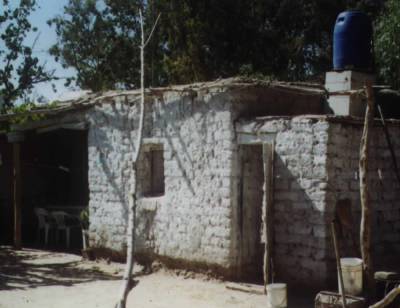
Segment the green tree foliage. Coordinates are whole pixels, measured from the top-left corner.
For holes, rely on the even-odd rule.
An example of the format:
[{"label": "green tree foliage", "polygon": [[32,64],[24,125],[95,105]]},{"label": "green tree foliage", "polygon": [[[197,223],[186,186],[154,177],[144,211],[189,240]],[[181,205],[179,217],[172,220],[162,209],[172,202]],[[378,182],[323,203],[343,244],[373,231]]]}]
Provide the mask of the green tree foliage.
[{"label": "green tree foliage", "polygon": [[[258,73],[274,76],[285,79],[293,79],[302,78],[315,72],[317,67],[328,65],[330,56],[329,49],[331,28],[336,16],[335,8],[330,1],[318,1],[230,0],[193,1],[189,0],[170,0],[159,10],[169,12],[168,17],[162,20],[161,30],[165,34],[168,43],[167,56],[165,63],[172,82],[181,82],[187,80],[201,80],[234,75],[241,72]],[[318,16],[321,10],[325,10],[323,19]]]},{"label": "green tree foliage", "polygon": [[55,17],[47,23],[54,25],[60,42],[50,49],[50,53],[60,60],[64,67],[74,67],[77,72],[76,84],[82,88],[97,91],[112,89],[116,87],[129,88],[135,87],[139,78],[138,35],[139,24],[136,14],[140,6],[137,1],[110,0],[103,3],[93,0],[70,0],[68,4],[64,9],[64,15]]},{"label": "green tree foliage", "polygon": [[388,0],[385,9],[376,21],[375,28],[375,49],[376,61],[380,78],[385,82],[397,89],[400,89],[400,2],[397,0]]},{"label": "green tree foliage", "polygon": [[31,32],[35,32],[38,30],[31,25],[28,19],[31,12],[35,9],[36,5],[35,0],[21,0],[18,5],[11,5],[8,0],[3,0],[0,9],[0,97],[2,107],[0,112],[4,112],[5,108],[11,107],[16,100],[25,96],[32,89],[34,85],[41,82],[52,80],[52,74],[45,71],[44,66],[40,65],[37,57],[33,56],[32,52],[33,46],[27,46],[25,42],[27,35]]},{"label": "green tree foliage", "polygon": [[[121,84],[127,87],[135,87],[138,83],[138,6],[144,10],[147,21],[146,25],[152,25],[158,13],[162,13],[160,24],[146,54],[147,85],[162,85],[172,83],[183,83],[207,80],[241,74],[262,74],[285,80],[301,80],[313,77],[331,68],[332,34],[335,20],[339,12],[349,8],[362,8],[374,17],[381,7],[381,0],[281,0],[150,0],[146,1],[134,0],[71,0],[65,9],[64,15],[54,19],[59,39],[58,46],[53,48],[53,54],[61,58],[64,65],[77,68],[78,74],[77,80],[80,87],[93,89],[114,88]],[[107,24],[103,31],[95,26],[99,22]]]}]

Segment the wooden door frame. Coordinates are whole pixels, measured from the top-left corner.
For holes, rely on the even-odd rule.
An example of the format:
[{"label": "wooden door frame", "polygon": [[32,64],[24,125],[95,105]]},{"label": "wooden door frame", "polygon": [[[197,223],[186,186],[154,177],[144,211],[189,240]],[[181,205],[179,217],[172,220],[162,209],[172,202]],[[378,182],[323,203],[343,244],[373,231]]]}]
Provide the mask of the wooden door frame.
[{"label": "wooden door frame", "polygon": [[[262,240],[264,240],[263,274],[264,280],[264,291],[266,294],[266,285],[274,281],[275,273],[274,274],[273,261],[273,213],[274,169],[275,147],[275,142],[276,134],[274,133],[259,134],[239,132],[237,138],[239,146],[254,145],[262,145],[262,153],[264,174],[262,212]],[[240,156],[240,164],[242,158]],[[243,177],[242,173],[239,177]]]}]

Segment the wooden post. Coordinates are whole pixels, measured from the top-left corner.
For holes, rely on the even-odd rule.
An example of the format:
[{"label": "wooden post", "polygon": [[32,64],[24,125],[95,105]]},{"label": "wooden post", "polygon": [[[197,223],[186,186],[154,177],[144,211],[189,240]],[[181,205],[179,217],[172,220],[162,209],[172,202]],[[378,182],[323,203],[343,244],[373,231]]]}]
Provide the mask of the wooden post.
[{"label": "wooden post", "polygon": [[273,237],[272,205],[273,197],[272,199],[273,172],[274,150],[274,143],[270,144],[263,144],[264,187],[263,202],[263,237],[265,241],[264,250],[263,268],[264,282],[264,293],[267,293],[266,287],[273,279],[272,267],[271,265],[272,261]]},{"label": "wooden post", "polygon": [[360,236],[360,242],[361,254],[363,262],[364,276],[366,279],[367,290],[369,295],[374,295],[374,283],[371,254],[371,217],[370,219],[371,212],[369,200],[368,179],[368,162],[369,146],[374,116],[374,98],[372,86],[369,81],[366,85],[366,92],[367,102],[364,126],[360,147],[360,159],[359,163],[360,189],[361,213]]},{"label": "wooden post", "polygon": [[346,304],[345,288],[344,287],[342,271],[341,266],[340,255],[337,240],[335,222],[332,222],[331,225],[332,234],[334,246],[338,274],[340,287],[339,290],[341,294],[342,298],[342,307],[345,308],[347,307]]},{"label": "wooden post", "polygon": [[21,202],[22,198],[21,183],[21,176],[20,153],[20,143],[14,142],[13,145],[13,195],[14,217],[14,249],[21,249]]},{"label": "wooden post", "polygon": [[21,172],[20,151],[20,144],[24,139],[24,134],[18,131],[8,132],[7,136],[8,142],[13,144],[13,198],[14,220],[14,249],[21,249],[22,245],[21,234],[21,214],[22,192]]},{"label": "wooden post", "polygon": [[245,163],[243,157],[243,147],[240,153],[240,173],[238,187],[238,193],[239,191],[238,200],[237,212],[239,231],[239,243],[238,247],[239,249],[238,253],[239,257],[239,262],[240,266],[238,268],[238,273],[239,277],[241,277],[243,273],[243,268],[242,264],[243,260],[243,215],[244,193],[244,165]]}]

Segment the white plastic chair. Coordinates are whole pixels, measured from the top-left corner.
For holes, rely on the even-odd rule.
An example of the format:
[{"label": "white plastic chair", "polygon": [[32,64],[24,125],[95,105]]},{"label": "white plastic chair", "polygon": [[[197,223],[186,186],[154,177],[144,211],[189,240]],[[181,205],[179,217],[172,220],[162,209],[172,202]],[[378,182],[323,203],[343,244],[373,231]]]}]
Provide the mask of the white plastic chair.
[{"label": "white plastic chair", "polygon": [[71,247],[70,246],[70,232],[71,228],[80,228],[79,220],[76,224],[74,221],[78,220],[76,217],[72,216],[67,213],[63,211],[55,211],[51,213],[51,214],[55,220],[56,226],[56,242],[59,242],[59,232],[61,231],[65,231],[67,248]]},{"label": "white plastic chair", "polygon": [[44,230],[44,234],[45,244],[46,246],[48,244],[48,240],[49,232],[53,225],[51,222],[51,218],[48,211],[43,208],[34,208],[34,211],[37,217],[38,221],[37,237],[37,241],[40,242],[40,234],[42,229]]}]

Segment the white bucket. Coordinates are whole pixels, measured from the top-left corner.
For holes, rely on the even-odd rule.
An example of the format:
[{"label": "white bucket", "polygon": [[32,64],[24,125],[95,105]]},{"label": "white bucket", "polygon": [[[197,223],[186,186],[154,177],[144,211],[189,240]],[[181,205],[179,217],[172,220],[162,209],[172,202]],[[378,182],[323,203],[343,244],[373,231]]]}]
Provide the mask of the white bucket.
[{"label": "white bucket", "polygon": [[[359,295],[362,293],[363,279],[362,281],[363,275],[363,263],[362,259],[356,258],[341,258],[341,267],[342,271],[344,288],[347,295]],[[339,292],[341,292],[340,283],[339,281]]]},{"label": "white bucket", "polygon": [[286,308],[287,306],[287,285],[284,283],[275,283],[271,284],[267,284],[267,308]]}]

